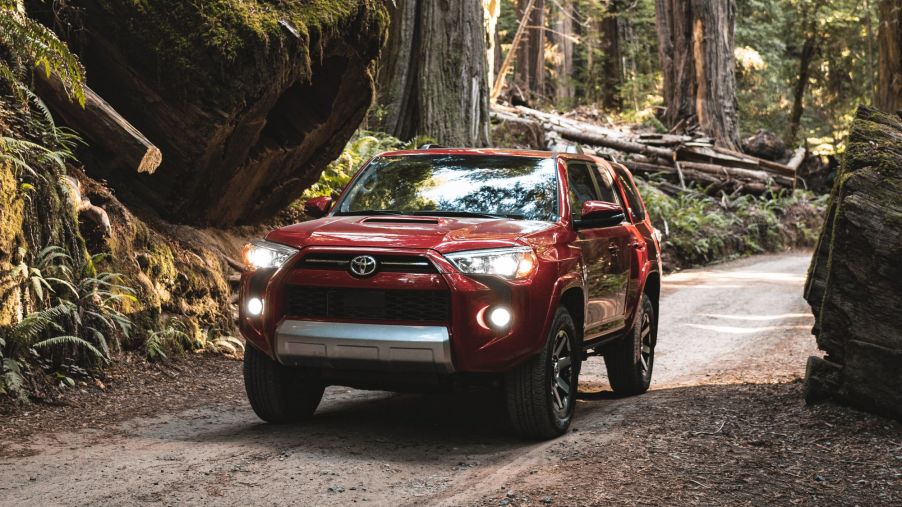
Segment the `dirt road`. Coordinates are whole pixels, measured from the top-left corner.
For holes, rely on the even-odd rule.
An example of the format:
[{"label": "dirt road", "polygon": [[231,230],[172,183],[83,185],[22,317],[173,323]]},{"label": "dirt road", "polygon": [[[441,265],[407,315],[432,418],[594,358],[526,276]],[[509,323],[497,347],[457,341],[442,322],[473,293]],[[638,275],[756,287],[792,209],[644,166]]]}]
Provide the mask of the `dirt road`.
[{"label": "dirt road", "polygon": [[[902,436],[899,425],[859,414],[847,416],[831,406],[820,412],[804,409],[796,379],[802,375],[806,357],[815,351],[810,314],[800,296],[809,259],[803,254],[756,257],[708,269],[684,272],[666,277],[653,391],[638,398],[615,399],[608,392],[602,359],[592,358],[585,365],[574,431],[548,443],[525,443],[509,435],[500,401],[489,395],[424,396],[366,392],[330,387],[314,421],[307,426],[275,427],[261,424],[245,403],[204,401],[201,407],[155,418],[130,420],[106,429],[32,437],[24,454],[0,458],[0,505],[113,504],[405,505],[578,505],[598,503],[753,503],[759,499],[818,501],[842,490],[842,500],[852,500],[859,475],[868,481],[864,503],[899,500],[900,475]],[[846,445],[845,456],[863,464],[846,466],[842,480],[821,469],[833,467],[831,445]],[[837,426],[849,428],[850,436],[831,441],[810,443],[804,435]],[[874,439],[876,435],[900,446],[898,451],[857,441],[858,436]],[[229,363],[237,380],[223,389],[240,389],[238,363]],[[849,454],[860,447],[867,455]]]}]

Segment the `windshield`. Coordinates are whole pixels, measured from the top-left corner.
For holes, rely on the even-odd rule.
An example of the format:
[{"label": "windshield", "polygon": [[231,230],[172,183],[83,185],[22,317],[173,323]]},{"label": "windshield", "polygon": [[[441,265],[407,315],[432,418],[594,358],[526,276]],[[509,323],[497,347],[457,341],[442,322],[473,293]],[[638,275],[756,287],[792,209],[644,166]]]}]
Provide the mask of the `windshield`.
[{"label": "windshield", "polygon": [[347,193],[336,211],[338,215],[394,213],[441,216],[481,216],[553,221],[558,217],[557,181],[554,160],[524,157],[467,155],[411,155],[373,159]]}]

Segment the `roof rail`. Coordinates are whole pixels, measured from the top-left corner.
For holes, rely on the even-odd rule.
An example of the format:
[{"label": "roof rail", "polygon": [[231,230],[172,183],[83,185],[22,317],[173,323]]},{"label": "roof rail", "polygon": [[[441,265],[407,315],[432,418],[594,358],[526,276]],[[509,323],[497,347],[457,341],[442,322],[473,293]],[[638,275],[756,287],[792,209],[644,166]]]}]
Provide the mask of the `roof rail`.
[{"label": "roof rail", "polygon": [[437,144],[431,143],[425,143],[427,144],[423,144],[418,147],[419,150],[440,149],[447,148],[445,147]]}]

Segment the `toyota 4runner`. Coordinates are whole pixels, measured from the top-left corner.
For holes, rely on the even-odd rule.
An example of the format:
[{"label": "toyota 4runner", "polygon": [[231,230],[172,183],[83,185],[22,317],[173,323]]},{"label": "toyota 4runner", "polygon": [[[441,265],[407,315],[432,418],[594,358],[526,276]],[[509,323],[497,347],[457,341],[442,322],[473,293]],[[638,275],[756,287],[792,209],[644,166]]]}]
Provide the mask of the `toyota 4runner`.
[{"label": "toyota 4runner", "polygon": [[527,151],[436,148],[385,153],[366,163],[338,198],[314,197],[304,208],[317,219],[274,230],[266,238],[245,246],[238,324],[249,345],[244,358],[244,378],[249,402],[258,416],[268,422],[290,422],[312,417],[327,385],[396,390],[454,387],[474,382],[502,387],[514,430],[529,438],[552,438],[566,431],[573,416],[581,362],[590,355],[603,355],[611,387],[616,394],[631,395],[647,391],[651,379],[656,338],[661,266],[658,240],[631,175],[624,166],[588,155]]}]

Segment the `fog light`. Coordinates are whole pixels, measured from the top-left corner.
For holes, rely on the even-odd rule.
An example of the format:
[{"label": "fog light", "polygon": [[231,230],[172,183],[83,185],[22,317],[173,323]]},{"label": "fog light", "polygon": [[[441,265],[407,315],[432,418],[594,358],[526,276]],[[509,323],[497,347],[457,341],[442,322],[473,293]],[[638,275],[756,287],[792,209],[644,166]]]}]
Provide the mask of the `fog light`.
[{"label": "fog light", "polygon": [[502,328],[507,327],[511,320],[511,314],[509,310],[503,307],[499,307],[494,309],[490,311],[489,319],[492,325],[498,328]]},{"label": "fog light", "polygon": [[247,303],[247,309],[248,313],[252,316],[258,316],[262,314],[263,308],[263,301],[258,298],[250,298]]}]

